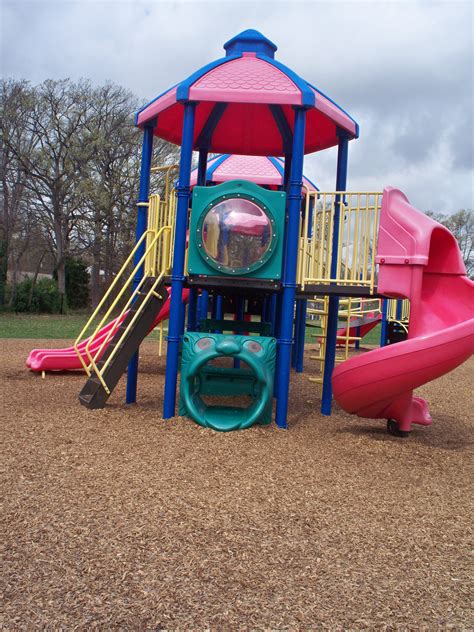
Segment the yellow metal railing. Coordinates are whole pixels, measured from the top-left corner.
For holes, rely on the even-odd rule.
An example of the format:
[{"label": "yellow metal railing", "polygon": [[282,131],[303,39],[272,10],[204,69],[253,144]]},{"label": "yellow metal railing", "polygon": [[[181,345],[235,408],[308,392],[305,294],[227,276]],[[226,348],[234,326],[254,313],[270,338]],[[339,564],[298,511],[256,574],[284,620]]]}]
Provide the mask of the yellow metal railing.
[{"label": "yellow metal railing", "polygon": [[[172,256],[172,236],[174,221],[174,209],[172,204],[163,205],[158,195],[152,195],[148,204],[148,228],[137,242],[107,291],[80,333],[74,344],[74,348],[88,376],[94,371],[105,390],[110,392],[102,376],[113,359],[122,341],[132,328],[141,312],[153,295],[157,295],[156,289],[162,278],[171,270]],[[124,320],[126,313],[142,290],[145,283],[148,278],[153,278],[153,282],[136,312],[106,362],[99,368],[97,363],[106,347]],[[113,324],[106,333],[97,349],[91,350],[105,324],[115,311],[126,293],[130,290],[136,275],[143,266],[143,276],[122,307]],[[79,346],[99,317],[98,323],[89,337],[83,349],[87,358],[86,362]],[[102,316],[102,310],[116,290],[116,296]],[[141,249],[145,250],[138,260],[132,264],[137,254]],[[161,225],[168,220],[171,225]],[[134,268],[128,274],[131,264]]]},{"label": "yellow metal railing", "polygon": [[[304,219],[301,226],[297,275],[297,280],[303,289],[308,285],[316,285],[334,283],[345,286],[354,285],[368,287],[373,293],[376,280],[376,272],[375,257],[382,192],[313,192],[307,191]],[[332,275],[331,270],[334,242],[334,219],[337,206],[340,207],[336,274]]]},{"label": "yellow metal railing", "polygon": [[[361,340],[361,336],[351,336],[350,328],[354,327],[354,321],[368,314],[376,315],[381,313],[381,303],[380,299],[365,298],[348,298],[346,299],[340,299],[338,317],[341,320],[345,321],[344,327],[340,327],[337,331],[344,330],[337,338],[338,342],[337,351],[335,360],[336,364],[343,362],[348,359],[351,344]],[[322,376],[324,372],[327,336],[328,316],[328,304],[329,300],[327,296],[325,297],[319,297],[312,302],[312,306],[308,308],[307,313],[309,317],[314,316],[315,321],[319,321],[320,333],[310,334],[318,340],[317,355],[311,355],[310,358],[319,361],[319,369],[321,377],[310,377],[309,380],[313,382],[322,383]]]},{"label": "yellow metal railing", "polygon": [[401,300],[401,310],[398,309],[398,303],[397,299],[388,299],[387,310],[387,321],[392,322],[398,322],[408,333],[408,327],[410,316],[410,303],[408,299]]}]

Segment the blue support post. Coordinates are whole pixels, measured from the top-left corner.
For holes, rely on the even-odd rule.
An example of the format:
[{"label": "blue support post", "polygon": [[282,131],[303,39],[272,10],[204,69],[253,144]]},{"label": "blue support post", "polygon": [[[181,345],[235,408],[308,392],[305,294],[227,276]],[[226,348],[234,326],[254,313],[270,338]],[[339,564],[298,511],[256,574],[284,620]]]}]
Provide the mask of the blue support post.
[{"label": "blue support post", "polygon": [[380,346],[382,347],[386,346],[387,342],[388,332],[388,322],[387,318],[388,306],[388,299],[384,298],[382,301],[382,310],[381,327]]},{"label": "blue support post", "polygon": [[307,312],[307,299],[301,300],[299,323],[298,340],[296,358],[296,364],[295,368],[297,373],[303,373],[304,361],[305,335]]},{"label": "blue support post", "polygon": [[402,317],[402,306],[403,304],[402,299],[397,299],[396,306],[396,320],[400,321]]},{"label": "blue support post", "polygon": [[277,376],[276,424],[281,428],[287,428],[287,419],[293,322],[296,287],[296,278],[299,232],[301,199],[306,121],[306,112],[304,108],[296,107],[295,111],[291,169],[288,199],[288,223],[285,231],[287,235],[286,246],[287,255],[284,264],[283,287],[281,305],[281,318],[276,372]]},{"label": "blue support post", "polygon": [[[237,300],[236,311],[236,319],[239,321],[243,321],[245,316],[245,299],[241,297],[239,297],[235,300]],[[240,361],[238,358],[234,358],[233,365],[234,368],[240,368]]]},{"label": "blue support post", "polygon": [[[360,338],[361,333],[361,329],[360,326],[357,326],[355,332],[356,337]],[[355,348],[357,351],[360,347],[360,340],[355,340]]]},{"label": "blue support post", "polygon": [[301,301],[296,301],[295,315],[294,324],[294,330],[292,350],[292,357],[291,364],[292,368],[296,368],[296,362],[298,342],[299,330],[299,323],[300,315]]},{"label": "blue support post", "polygon": [[[339,297],[336,295],[330,295],[329,300],[325,363],[324,364],[323,386],[321,410],[322,414],[327,416],[331,414],[332,400],[332,375],[335,364],[337,331],[338,325]],[[345,133],[339,132],[339,139],[337,163],[336,191],[345,191],[347,182],[348,150],[348,138]],[[335,200],[333,230],[333,239],[331,269],[331,278],[335,278],[337,273],[337,263],[339,230],[340,220],[340,212],[341,196],[337,195]]]},{"label": "blue support post", "polygon": [[198,290],[196,287],[192,287],[189,289],[188,308],[188,312],[187,331],[196,331],[197,325],[198,298]]},{"label": "blue support post", "polygon": [[208,153],[208,149],[200,149],[199,152],[198,168],[197,179],[197,184],[200,186],[205,186],[206,184],[207,163]]},{"label": "blue support post", "polygon": [[216,319],[218,320],[222,320],[224,315],[223,312],[223,296],[219,294],[215,297],[216,309]]},{"label": "blue support post", "polygon": [[207,290],[202,290],[201,295],[200,306],[199,319],[206,319],[208,314],[209,304],[209,294]]},{"label": "blue support post", "polygon": [[[198,319],[201,318],[201,297],[198,297],[198,287],[191,287],[189,292],[188,309],[188,314],[187,331],[197,331]],[[207,164],[208,152],[207,148],[201,148],[199,151],[198,170],[197,177],[197,186],[205,186],[206,182]]]},{"label": "blue support post", "polygon": [[271,323],[272,328],[271,329],[271,334],[274,338],[277,334],[276,330],[277,312],[277,303],[278,297],[277,293],[273,293],[271,297],[269,313],[269,319]]},{"label": "blue support post", "polygon": [[184,308],[182,301],[182,294],[184,278],[184,264],[186,244],[186,237],[190,191],[190,178],[192,155],[196,103],[186,102],[184,106],[184,115],[180,161],[179,182],[177,188],[177,203],[173,263],[171,279],[171,293],[169,326],[163,416],[166,419],[173,417],[175,413],[177,378],[178,370],[180,333],[183,320],[182,315]]},{"label": "blue support post", "polygon": [[[147,228],[148,213],[146,204],[148,203],[150,183],[150,173],[152,159],[153,145],[153,134],[155,122],[148,124],[144,129],[143,136],[139,192],[137,210],[136,237],[137,243]],[[139,355],[138,350],[131,359],[128,364],[126,391],[126,403],[131,404],[136,402],[138,371],[138,361]],[[134,258],[134,266],[136,266],[145,253],[145,240],[138,249]],[[139,268],[133,282],[134,291],[143,277],[143,266]]]}]

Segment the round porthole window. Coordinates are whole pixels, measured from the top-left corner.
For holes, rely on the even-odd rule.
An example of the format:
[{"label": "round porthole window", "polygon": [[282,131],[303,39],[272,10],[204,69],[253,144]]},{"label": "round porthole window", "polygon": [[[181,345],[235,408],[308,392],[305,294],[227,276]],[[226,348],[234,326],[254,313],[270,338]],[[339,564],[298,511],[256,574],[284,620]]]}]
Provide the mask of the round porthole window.
[{"label": "round porthole window", "polygon": [[216,269],[228,274],[246,274],[257,269],[266,262],[273,252],[276,235],[274,221],[268,212],[254,201],[243,197],[229,197],[218,201],[205,211],[199,223],[200,235],[198,239],[201,254],[208,264]]}]

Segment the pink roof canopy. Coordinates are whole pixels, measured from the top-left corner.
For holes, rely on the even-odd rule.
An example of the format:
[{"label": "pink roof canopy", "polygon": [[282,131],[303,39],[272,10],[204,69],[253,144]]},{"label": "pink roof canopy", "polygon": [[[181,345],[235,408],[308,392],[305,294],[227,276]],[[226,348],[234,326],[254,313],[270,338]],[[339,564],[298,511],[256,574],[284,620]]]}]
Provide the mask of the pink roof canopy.
[{"label": "pink roof canopy", "polygon": [[317,89],[274,58],[277,46],[256,30],[247,30],[231,39],[224,45],[226,56],[208,64],[156,98],[137,113],[135,121],[140,128],[150,123],[154,125],[154,135],[180,145],[184,110],[183,103],[191,101],[197,102],[194,141],[194,149],[205,148],[214,153],[226,153],[265,156],[282,156],[290,151],[293,128],[293,106],[303,106],[308,109],[306,126],[305,153],[318,151],[338,144],[338,133],[345,133],[351,138],[358,137],[358,125],[345,111]]},{"label": "pink roof canopy", "polygon": [[[207,167],[206,181],[216,183],[220,183],[236,179],[242,179],[250,181],[260,185],[265,185],[273,187],[278,187],[283,184],[284,166],[284,161],[278,158],[263,156],[236,155],[234,154],[223,154],[209,160]],[[304,177],[303,180],[305,187],[310,191],[318,191],[318,188],[308,179]],[[191,186],[194,187],[197,182],[197,168],[191,172]]]}]

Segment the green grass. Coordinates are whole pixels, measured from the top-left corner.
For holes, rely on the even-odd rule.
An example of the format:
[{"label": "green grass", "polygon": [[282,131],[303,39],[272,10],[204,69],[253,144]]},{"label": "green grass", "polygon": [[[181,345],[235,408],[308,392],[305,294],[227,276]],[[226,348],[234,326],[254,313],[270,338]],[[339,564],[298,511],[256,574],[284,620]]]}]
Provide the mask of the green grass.
[{"label": "green grass", "polygon": [[88,314],[84,313],[76,313],[65,315],[47,315],[25,314],[15,314],[5,313],[0,315],[0,338],[21,339],[21,338],[32,339],[67,339],[71,340],[75,339],[88,319]]},{"label": "green grass", "polygon": [[[77,337],[89,317],[89,313],[74,313],[66,315],[39,315],[2,313],[0,317],[0,338],[21,339],[63,339],[72,341]],[[378,345],[380,340],[380,323],[364,337],[362,345]],[[311,335],[320,333],[320,328],[307,327],[305,340],[307,344],[316,342],[316,338]],[[153,339],[158,339],[158,329],[151,334]],[[163,329],[167,334],[167,326]]]},{"label": "green grass", "polygon": [[[365,336],[361,342],[361,346],[368,345],[380,345],[381,325],[379,324],[373,329]],[[317,342],[317,335],[321,332],[321,328],[317,327],[307,327],[305,334],[305,344],[313,344]]]}]

